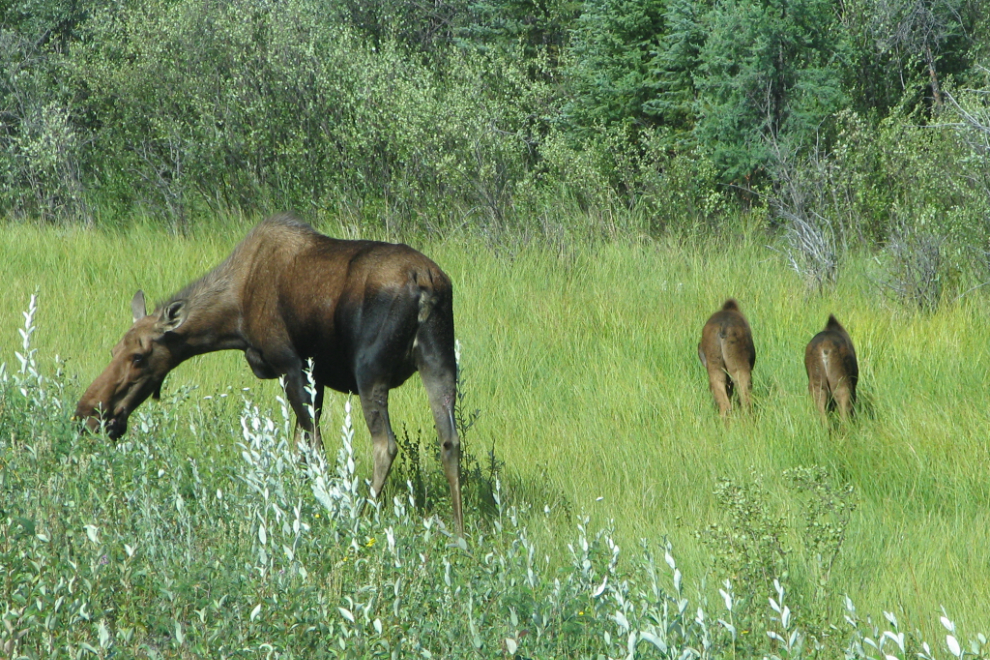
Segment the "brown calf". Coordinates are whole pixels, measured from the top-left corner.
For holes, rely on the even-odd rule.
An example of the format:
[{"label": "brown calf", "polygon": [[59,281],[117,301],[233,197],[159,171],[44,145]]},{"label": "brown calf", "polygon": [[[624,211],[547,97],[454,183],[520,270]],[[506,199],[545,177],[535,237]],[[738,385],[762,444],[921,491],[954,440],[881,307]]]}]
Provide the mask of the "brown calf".
[{"label": "brown calf", "polygon": [[834,316],[830,315],[825,329],[814,336],[807,346],[805,353],[805,364],[809,381],[808,388],[815,401],[821,415],[825,420],[827,411],[838,407],[843,420],[847,419],[852,412],[856,397],[856,387],[858,379],[858,365],[855,352],[851,338]]},{"label": "brown calf", "polygon": [[[389,393],[418,370],[425,386],[442,446],[441,457],[451,493],[454,521],[459,534],[463,528],[459,477],[460,445],[454,417],[456,378],[451,281],[434,262],[406,245],[367,241],[351,241],[331,239],[286,214],[263,221],[247,235],[224,262],[147,314],[143,292],[138,291],[131,304],[135,322],[112,352],[112,361],[80,399],[75,413],[94,432],[103,424],[113,440],[125,434],[129,414],[149,396],[158,396],[166,375],[183,361],[200,354],[225,349],[242,350],[254,374],[262,380],[284,376],[286,396],[297,417],[297,441],[305,431],[322,451],[319,423],[325,388],[358,393],[374,445],[373,496],[380,494],[398,449],[387,412]],[[315,420],[307,413],[303,367],[312,358],[316,383]]]},{"label": "brown calf", "polygon": [[755,349],[749,324],[741,312],[737,301],[729,298],[720,310],[711,316],[704,327],[698,349],[699,358],[707,370],[711,391],[722,415],[727,415],[731,409],[730,399],[734,386],[738,386],[740,399],[744,408],[751,408],[751,372],[755,364]]}]

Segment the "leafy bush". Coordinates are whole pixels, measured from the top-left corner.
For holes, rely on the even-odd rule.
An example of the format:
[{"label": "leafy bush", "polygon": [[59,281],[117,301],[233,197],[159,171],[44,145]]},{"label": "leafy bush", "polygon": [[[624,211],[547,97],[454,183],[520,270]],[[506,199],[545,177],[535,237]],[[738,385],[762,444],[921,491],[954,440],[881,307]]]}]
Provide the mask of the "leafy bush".
[{"label": "leafy bush", "polygon": [[888,262],[886,279],[881,280],[882,287],[896,300],[926,312],[934,312],[942,299],[946,275],[946,265],[943,253],[945,238],[934,234],[905,229],[892,237],[888,244],[887,251]]}]

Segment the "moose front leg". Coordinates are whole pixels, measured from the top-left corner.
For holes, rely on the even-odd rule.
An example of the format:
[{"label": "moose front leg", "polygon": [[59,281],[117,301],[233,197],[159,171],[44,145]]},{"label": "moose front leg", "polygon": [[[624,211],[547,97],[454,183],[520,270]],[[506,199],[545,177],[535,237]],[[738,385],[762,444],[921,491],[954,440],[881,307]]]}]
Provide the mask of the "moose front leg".
[{"label": "moose front leg", "polygon": [[[301,444],[308,438],[311,446],[318,451],[323,451],[323,444],[319,426],[319,421],[322,410],[324,391],[322,384],[316,383],[315,398],[311,402],[305,386],[306,380],[302,368],[302,362],[298,358],[284,372],[284,389],[288,402],[296,415],[296,421],[294,437],[296,443]],[[312,415],[309,406],[310,402],[313,406]]]}]

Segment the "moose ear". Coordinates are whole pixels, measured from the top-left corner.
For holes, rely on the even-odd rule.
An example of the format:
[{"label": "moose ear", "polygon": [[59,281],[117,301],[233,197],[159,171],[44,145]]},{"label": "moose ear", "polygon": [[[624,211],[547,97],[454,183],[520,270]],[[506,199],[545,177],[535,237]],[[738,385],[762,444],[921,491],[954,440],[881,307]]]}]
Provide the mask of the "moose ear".
[{"label": "moose ear", "polygon": [[142,290],[138,290],[131,301],[131,308],[134,322],[136,322],[147,315],[146,308],[146,303],[144,294]]},{"label": "moose ear", "polygon": [[184,300],[178,300],[170,303],[162,310],[159,328],[162,332],[172,332],[179,328],[186,320],[186,305]]}]

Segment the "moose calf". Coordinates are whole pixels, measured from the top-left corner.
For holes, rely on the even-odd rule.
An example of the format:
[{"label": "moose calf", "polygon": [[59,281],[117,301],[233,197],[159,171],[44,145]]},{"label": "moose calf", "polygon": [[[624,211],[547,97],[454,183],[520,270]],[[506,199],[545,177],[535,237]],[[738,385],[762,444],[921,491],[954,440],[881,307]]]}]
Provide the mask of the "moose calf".
[{"label": "moose calf", "polygon": [[858,379],[858,365],[852,341],[848,333],[837,320],[834,315],[830,315],[825,329],[814,336],[807,346],[805,353],[805,364],[809,381],[808,388],[823,419],[827,419],[826,414],[837,407],[843,420],[847,419],[852,413],[856,397],[856,387]]},{"label": "moose calf", "polygon": [[741,312],[737,301],[730,298],[724,304],[721,309],[710,317],[704,327],[698,350],[700,360],[707,369],[711,391],[722,415],[727,415],[731,409],[730,397],[735,386],[739,387],[739,397],[744,408],[748,410],[751,406],[751,372],[755,364],[755,349],[749,324]]}]

